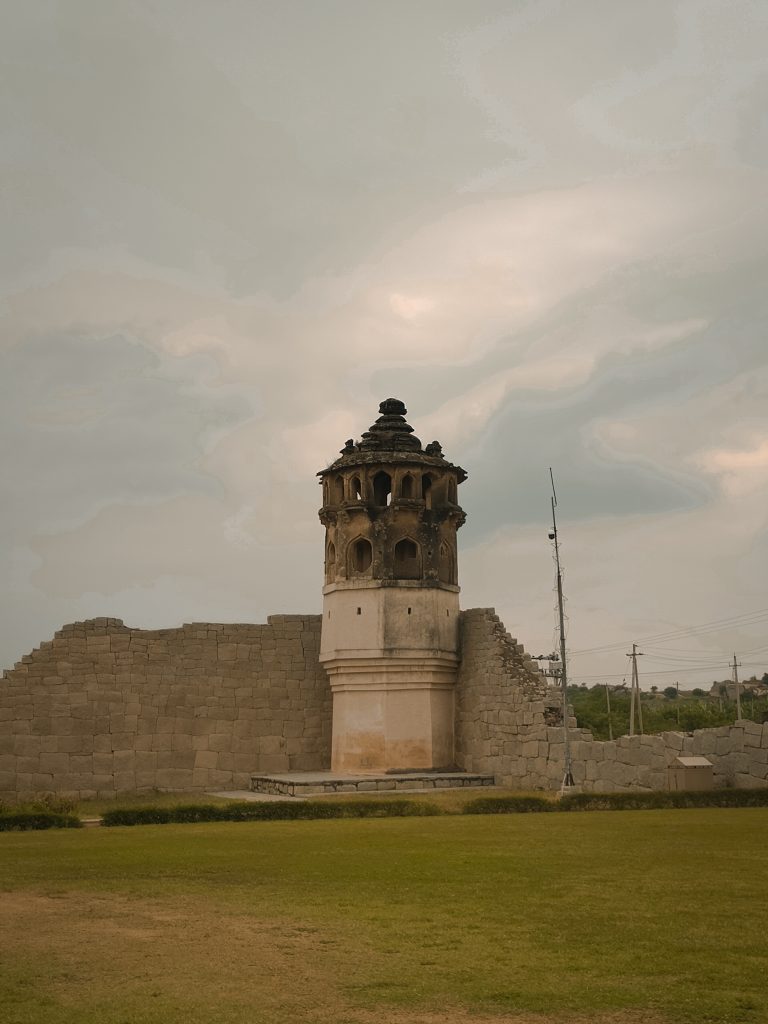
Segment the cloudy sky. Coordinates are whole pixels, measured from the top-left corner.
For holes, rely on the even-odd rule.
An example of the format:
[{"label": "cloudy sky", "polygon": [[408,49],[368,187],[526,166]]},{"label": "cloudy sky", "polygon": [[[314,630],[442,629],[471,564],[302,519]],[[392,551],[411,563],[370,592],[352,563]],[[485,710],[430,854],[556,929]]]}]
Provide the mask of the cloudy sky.
[{"label": "cloudy sky", "polygon": [[629,642],[645,638],[644,685],[722,679],[732,650],[740,652],[745,675],[768,669],[768,363],[766,238],[768,234],[768,3],[745,0],[471,0],[29,0],[1,5],[2,186],[0,432],[3,459],[0,662],[7,666],[65,622],[107,614],[144,628],[195,620],[263,621],[270,612],[318,612],[323,547],[315,472],[373,421],[381,398],[399,396],[422,440],[436,439],[470,473],[461,494],[469,519],[460,536],[463,607],[495,605],[511,630],[534,654],[552,649],[554,628],[548,466],[556,472],[572,651],[611,649],[573,657],[576,678],[622,677]]}]

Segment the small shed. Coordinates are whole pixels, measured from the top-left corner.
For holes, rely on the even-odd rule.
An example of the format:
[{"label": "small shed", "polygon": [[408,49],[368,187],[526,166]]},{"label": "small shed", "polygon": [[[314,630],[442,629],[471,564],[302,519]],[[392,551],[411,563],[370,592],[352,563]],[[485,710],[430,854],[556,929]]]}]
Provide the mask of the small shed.
[{"label": "small shed", "polygon": [[670,791],[706,791],[714,788],[713,765],[706,757],[699,755],[679,755],[673,760],[668,769]]}]

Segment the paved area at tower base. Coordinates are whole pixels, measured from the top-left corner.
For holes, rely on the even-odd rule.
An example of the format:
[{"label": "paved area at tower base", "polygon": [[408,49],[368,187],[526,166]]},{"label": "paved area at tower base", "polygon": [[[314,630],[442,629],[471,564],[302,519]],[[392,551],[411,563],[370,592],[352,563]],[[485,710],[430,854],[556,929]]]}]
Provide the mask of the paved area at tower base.
[{"label": "paved area at tower base", "polygon": [[448,789],[455,788],[494,786],[495,776],[461,772],[416,772],[379,774],[371,773],[349,774],[321,771],[317,772],[294,772],[265,775],[255,775],[250,779],[253,792],[289,796],[302,796],[341,793],[365,793]]}]

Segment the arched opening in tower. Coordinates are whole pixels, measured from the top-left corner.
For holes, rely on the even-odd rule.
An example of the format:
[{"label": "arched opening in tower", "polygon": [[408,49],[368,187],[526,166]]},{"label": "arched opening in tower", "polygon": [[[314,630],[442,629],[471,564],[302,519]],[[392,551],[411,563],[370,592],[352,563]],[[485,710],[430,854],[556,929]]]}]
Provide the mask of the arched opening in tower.
[{"label": "arched opening in tower", "polygon": [[364,538],[360,538],[353,543],[351,550],[351,568],[354,573],[362,574],[367,572],[370,568],[372,563],[372,548],[370,542]]},{"label": "arched opening in tower", "polygon": [[452,549],[447,543],[441,542],[439,550],[439,559],[438,574],[440,581],[451,584],[455,584],[456,580],[455,575],[455,561]]},{"label": "arched opening in tower", "polygon": [[422,478],[422,497],[425,502],[426,509],[432,509],[432,478],[426,473]]},{"label": "arched opening in tower", "polygon": [[384,471],[380,471],[374,478],[373,483],[375,505],[382,507],[389,506],[391,499],[392,483],[390,475]]},{"label": "arched opening in tower", "polygon": [[413,498],[414,480],[411,474],[406,474],[403,478],[401,484],[401,497],[408,499]]},{"label": "arched opening in tower", "polygon": [[419,545],[410,538],[403,538],[394,546],[394,576],[398,579],[421,579],[421,561]]},{"label": "arched opening in tower", "polygon": [[353,477],[351,481],[351,487],[353,496],[357,501],[362,500],[363,495],[361,482],[359,477]]},{"label": "arched opening in tower", "polygon": [[344,480],[342,476],[337,476],[333,482],[333,502],[336,504],[341,504],[344,500]]},{"label": "arched opening in tower", "polygon": [[333,541],[329,541],[327,549],[326,566],[326,574],[329,579],[331,579],[335,576],[336,564],[336,550]]}]

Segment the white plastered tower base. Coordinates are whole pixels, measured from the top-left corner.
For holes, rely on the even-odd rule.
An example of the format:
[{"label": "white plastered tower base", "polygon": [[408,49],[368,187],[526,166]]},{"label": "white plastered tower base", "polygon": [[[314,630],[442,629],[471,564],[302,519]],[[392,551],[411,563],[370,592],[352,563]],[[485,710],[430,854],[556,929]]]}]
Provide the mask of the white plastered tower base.
[{"label": "white plastered tower base", "polygon": [[324,589],[323,627],[320,659],[328,673],[333,696],[332,770],[347,772],[450,768],[454,762],[454,694],[458,663],[458,586],[439,583],[426,587],[418,581],[376,581],[354,580],[327,585]]}]

